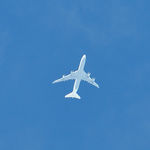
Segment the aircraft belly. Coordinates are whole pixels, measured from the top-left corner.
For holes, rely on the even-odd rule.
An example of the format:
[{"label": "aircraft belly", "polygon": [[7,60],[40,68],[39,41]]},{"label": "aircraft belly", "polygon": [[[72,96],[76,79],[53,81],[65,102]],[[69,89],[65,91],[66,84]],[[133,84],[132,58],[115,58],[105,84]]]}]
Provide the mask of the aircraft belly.
[{"label": "aircraft belly", "polygon": [[84,68],[86,60],[86,56],[84,55],[81,60],[80,62],[79,69],[80,70],[84,70]]},{"label": "aircraft belly", "polygon": [[80,81],[80,79],[76,79],[74,85],[73,91],[77,92],[79,87],[81,79]]}]

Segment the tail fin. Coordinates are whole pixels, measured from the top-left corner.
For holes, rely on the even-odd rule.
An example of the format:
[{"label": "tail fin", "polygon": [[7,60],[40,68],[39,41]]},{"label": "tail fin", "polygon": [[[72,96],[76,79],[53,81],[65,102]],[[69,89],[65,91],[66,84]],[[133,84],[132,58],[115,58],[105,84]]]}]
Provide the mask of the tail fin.
[{"label": "tail fin", "polygon": [[71,97],[69,98],[75,98],[80,99],[80,97],[76,92],[72,92],[68,94],[64,97],[67,98]]}]

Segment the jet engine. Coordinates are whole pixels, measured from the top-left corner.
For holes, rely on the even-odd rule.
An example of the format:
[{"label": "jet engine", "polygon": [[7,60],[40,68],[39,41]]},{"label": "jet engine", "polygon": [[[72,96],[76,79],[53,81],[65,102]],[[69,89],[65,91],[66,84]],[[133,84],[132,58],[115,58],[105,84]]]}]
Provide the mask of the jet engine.
[{"label": "jet engine", "polygon": [[92,81],[95,82],[95,78],[92,78]]},{"label": "jet engine", "polygon": [[87,73],[88,77],[90,77],[91,73]]}]

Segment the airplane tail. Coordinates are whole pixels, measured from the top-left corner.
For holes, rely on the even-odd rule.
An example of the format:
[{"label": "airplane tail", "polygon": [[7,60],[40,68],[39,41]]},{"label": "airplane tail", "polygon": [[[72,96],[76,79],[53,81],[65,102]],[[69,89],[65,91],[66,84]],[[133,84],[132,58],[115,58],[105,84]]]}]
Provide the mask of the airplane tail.
[{"label": "airplane tail", "polygon": [[64,97],[67,98],[75,98],[80,99],[80,97],[76,92],[72,92],[68,94]]}]

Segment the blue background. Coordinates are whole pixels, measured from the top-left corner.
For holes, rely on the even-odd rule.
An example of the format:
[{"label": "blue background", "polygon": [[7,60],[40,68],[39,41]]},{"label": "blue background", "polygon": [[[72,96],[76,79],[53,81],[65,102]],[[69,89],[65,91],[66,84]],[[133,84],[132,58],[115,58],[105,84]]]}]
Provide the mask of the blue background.
[{"label": "blue background", "polygon": [[[51,0],[1,0],[0,3],[0,149],[5,150],[102,150],[150,150],[150,8],[149,10],[150,2],[147,0],[81,0],[72,1],[66,0],[61,1]],[[65,99],[64,96],[72,91],[74,81],[65,82],[52,85],[52,81],[73,70],[77,69],[81,58],[83,54],[87,54],[87,61],[85,66],[85,70],[92,73],[91,76],[96,78],[96,81],[100,86],[99,90],[85,82],[81,82],[78,94],[81,96],[82,100],[70,99]]]}]

